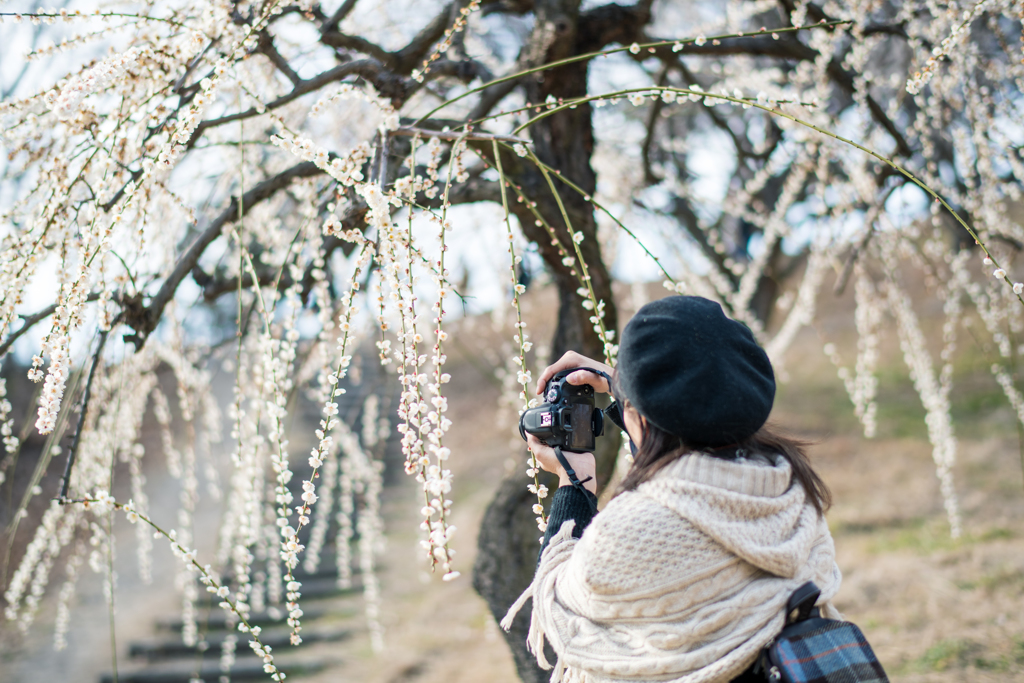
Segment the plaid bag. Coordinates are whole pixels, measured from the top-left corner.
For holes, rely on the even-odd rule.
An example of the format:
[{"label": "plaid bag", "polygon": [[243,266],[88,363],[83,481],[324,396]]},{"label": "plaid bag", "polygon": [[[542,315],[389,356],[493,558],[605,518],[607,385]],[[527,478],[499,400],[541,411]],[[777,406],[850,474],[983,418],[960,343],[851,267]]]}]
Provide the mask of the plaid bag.
[{"label": "plaid bag", "polygon": [[769,681],[788,683],[888,683],[888,678],[860,629],[852,623],[820,618],[814,605],[820,593],[819,589],[809,581],[795,591],[789,602],[786,628],[765,648],[760,667]]}]

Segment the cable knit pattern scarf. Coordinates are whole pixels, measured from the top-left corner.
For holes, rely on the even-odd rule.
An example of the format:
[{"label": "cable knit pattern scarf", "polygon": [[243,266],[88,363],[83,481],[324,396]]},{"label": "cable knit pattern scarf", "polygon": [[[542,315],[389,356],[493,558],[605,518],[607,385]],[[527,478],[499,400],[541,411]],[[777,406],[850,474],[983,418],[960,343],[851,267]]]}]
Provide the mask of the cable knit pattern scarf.
[{"label": "cable knit pattern scarf", "polygon": [[551,680],[572,683],[607,683],[619,681],[727,682],[747,668],[784,624],[786,602],[793,591],[808,580],[820,586],[823,617],[840,618],[830,601],[839,589],[841,576],[834,560],[834,546],[825,521],[807,500],[802,486],[792,483],[791,466],[782,456],[727,460],[694,452],[678,459],[634,490],[613,499],[578,540],[571,537],[574,521],[566,522],[544,551],[534,581],[501,621],[505,629],[528,598],[534,598],[528,645],[544,669],[553,668],[544,655],[545,636],[558,656]]}]

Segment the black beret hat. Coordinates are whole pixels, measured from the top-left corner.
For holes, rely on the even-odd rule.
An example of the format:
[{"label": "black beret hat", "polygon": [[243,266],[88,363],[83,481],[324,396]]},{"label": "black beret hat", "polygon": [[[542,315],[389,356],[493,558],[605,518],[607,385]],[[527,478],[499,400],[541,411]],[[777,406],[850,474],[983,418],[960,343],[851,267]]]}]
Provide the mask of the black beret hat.
[{"label": "black beret hat", "polygon": [[618,356],[617,371],[619,389],[639,412],[657,427],[681,438],[686,445],[693,447],[713,447],[733,444],[754,434],[766,421],[773,405],[775,386],[773,370],[767,355],[744,324],[726,317],[719,303],[695,296],[671,296],[650,303],[640,308],[623,330]]}]

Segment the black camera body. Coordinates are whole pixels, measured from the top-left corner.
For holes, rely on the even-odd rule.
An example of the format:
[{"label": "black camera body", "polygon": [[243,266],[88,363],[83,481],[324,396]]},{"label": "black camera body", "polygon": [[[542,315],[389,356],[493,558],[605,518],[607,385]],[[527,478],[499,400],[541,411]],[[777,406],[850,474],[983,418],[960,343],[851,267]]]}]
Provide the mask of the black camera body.
[{"label": "black camera body", "polygon": [[565,380],[568,375],[583,368],[574,368],[558,372],[545,386],[544,403],[524,411],[520,418],[520,433],[525,441],[527,433],[534,435],[551,447],[574,452],[592,452],[596,444],[596,437],[602,435],[604,414],[596,405],[594,388],[589,385],[572,385]]}]

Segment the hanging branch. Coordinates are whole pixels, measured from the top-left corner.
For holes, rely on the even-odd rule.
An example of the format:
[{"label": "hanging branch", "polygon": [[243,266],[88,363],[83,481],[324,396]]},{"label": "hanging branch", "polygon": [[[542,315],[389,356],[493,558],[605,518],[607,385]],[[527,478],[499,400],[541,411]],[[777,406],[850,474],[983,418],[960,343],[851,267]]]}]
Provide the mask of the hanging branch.
[{"label": "hanging branch", "polygon": [[69,452],[67,461],[63,475],[60,489],[57,499],[62,505],[70,502],[67,496],[73,467],[86,420],[91,394],[92,385],[100,360],[102,352],[109,334],[109,330],[104,330],[100,332],[97,348],[92,358],[91,365],[85,387],[78,421]]},{"label": "hanging branch", "polygon": [[[3,357],[16,341],[33,327],[53,314],[57,308],[57,303],[49,305],[33,314],[22,316],[23,324],[18,330],[11,333],[8,336],[0,345],[0,357]],[[85,302],[92,302],[97,301],[101,296],[100,292],[94,292],[87,295]]]}]

